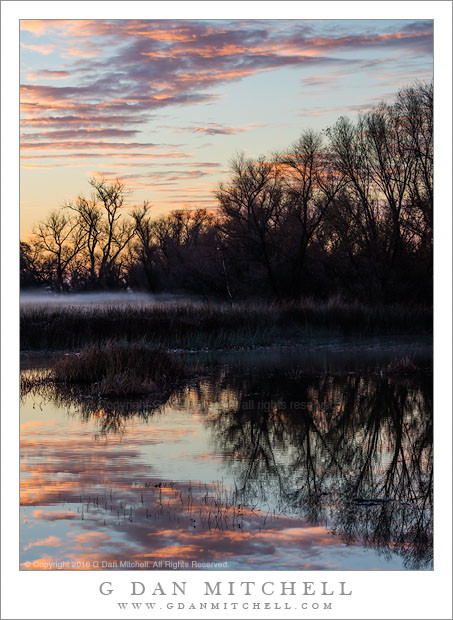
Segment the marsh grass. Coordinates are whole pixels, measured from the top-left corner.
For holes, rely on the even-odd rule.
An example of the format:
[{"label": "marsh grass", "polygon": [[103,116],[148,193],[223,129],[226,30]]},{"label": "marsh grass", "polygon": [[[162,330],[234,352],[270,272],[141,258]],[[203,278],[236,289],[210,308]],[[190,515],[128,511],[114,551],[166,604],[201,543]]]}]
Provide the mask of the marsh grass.
[{"label": "marsh grass", "polygon": [[45,370],[21,372],[20,377],[20,396],[22,400],[25,397],[29,394],[47,393],[49,389],[53,384],[53,380],[51,370]]},{"label": "marsh grass", "polygon": [[142,342],[156,348],[195,350],[207,349],[246,348],[292,342],[302,342],[308,338],[320,336],[359,336],[416,334],[432,332],[432,311],[429,307],[392,305],[368,306],[357,303],[346,303],[336,298],[324,303],[316,302],[310,299],[299,302],[277,304],[253,303],[234,305],[209,303],[205,304],[152,304],[136,306],[56,307],[27,307],[21,311],[21,350],[69,350],[113,340],[120,340],[125,343]]},{"label": "marsh grass", "polygon": [[76,353],[63,356],[55,362],[52,369],[46,372],[30,373],[24,375],[21,380],[21,392],[26,393],[52,385],[67,388],[71,392],[83,390],[83,395],[93,395],[103,397],[143,395],[167,391],[169,387],[181,381],[185,375],[184,363],[178,358],[163,351],[154,349],[143,343],[125,344],[113,342],[108,342],[103,345],[95,344],[86,347]]},{"label": "marsh grass", "polygon": [[400,375],[413,374],[419,372],[419,368],[415,361],[409,356],[405,356],[401,358],[396,358],[387,364],[385,370],[386,374],[396,375]]},{"label": "marsh grass", "polygon": [[53,372],[53,378],[58,383],[88,385],[90,393],[94,391],[101,396],[114,396],[147,394],[159,391],[182,378],[184,374],[182,362],[174,356],[170,356],[166,352],[153,349],[146,344],[136,343],[132,345],[112,342],[108,342],[104,345],[94,344],[81,350],[78,354],[63,357],[56,363]]}]

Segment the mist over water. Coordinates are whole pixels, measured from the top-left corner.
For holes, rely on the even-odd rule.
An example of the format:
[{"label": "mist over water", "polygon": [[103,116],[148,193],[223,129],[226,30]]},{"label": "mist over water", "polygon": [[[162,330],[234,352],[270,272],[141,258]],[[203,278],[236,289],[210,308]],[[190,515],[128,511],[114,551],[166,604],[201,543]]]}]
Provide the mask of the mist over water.
[{"label": "mist over water", "polygon": [[136,306],[159,305],[163,304],[168,305],[172,305],[188,303],[200,303],[199,298],[184,295],[170,294],[153,294],[145,292],[121,291],[114,292],[110,291],[104,292],[72,293],[55,293],[44,290],[20,292],[20,304],[21,308],[44,307],[54,306],[63,307],[71,307],[75,306],[80,308],[93,307],[125,306],[132,305]]}]

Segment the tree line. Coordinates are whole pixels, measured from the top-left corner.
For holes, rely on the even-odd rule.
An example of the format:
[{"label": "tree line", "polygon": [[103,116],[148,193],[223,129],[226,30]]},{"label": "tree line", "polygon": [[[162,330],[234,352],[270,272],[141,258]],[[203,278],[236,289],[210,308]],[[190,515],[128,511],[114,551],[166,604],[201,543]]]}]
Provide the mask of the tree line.
[{"label": "tree line", "polygon": [[253,297],[278,299],[339,296],[370,302],[431,302],[433,253],[433,84],[419,83],[399,91],[393,104],[383,103],[352,121],[344,116],[322,133],[306,129],[288,150],[253,159],[239,154],[231,163],[230,177],[216,189],[217,209],[178,210],[154,219],[149,204],[125,210],[125,186],[119,181],[91,178],[91,198],[81,196],[57,209],[35,226],[31,240],[21,242],[21,287],[44,286],[57,291],[71,291],[128,288],[162,292],[183,292],[233,301]]}]

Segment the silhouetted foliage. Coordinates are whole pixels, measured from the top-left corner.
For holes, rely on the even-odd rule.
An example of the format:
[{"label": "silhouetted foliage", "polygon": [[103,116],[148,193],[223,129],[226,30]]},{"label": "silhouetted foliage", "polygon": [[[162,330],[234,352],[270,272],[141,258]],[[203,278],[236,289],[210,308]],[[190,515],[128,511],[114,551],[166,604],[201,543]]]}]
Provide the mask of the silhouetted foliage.
[{"label": "silhouetted foliage", "polygon": [[123,213],[125,190],[121,181],[89,180],[94,192],[90,200],[80,196],[62,212],[53,212],[35,228],[33,239],[21,244],[21,286],[45,286],[58,291],[126,287],[154,291],[183,292],[235,302],[250,297],[281,299],[308,297],[327,299],[335,295],[372,303],[413,302],[432,303],[433,198],[433,86],[421,83],[400,91],[392,104],[383,103],[358,117],[355,122],[343,117],[322,134],[307,129],[287,151],[255,159],[239,155],[231,163],[231,177],[217,188],[218,210],[214,213],[204,209],[175,211],[156,219],[147,203],[128,214]]}]

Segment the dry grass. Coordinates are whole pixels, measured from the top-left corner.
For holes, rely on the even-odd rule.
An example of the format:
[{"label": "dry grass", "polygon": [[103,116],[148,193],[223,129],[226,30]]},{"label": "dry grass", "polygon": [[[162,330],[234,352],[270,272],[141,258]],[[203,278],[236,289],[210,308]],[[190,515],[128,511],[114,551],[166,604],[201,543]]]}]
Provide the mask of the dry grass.
[{"label": "dry grass", "polygon": [[154,304],[136,306],[79,308],[75,307],[25,308],[21,314],[21,350],[55,350],[74,349],[115,339],[130,343],[135,342],[144,342],[156,348],[185,349],[217,349],[262,346],[285,342],[301,342],[310,337],[347,335],[359,336],[415,334],[432,332],[432,309],[427,307],[411,307],[396,305],[368,306],[357,303],[345,303],[337,298],[321,304],[310,299],[298,302],[281,304],[255,303],[242,304],[232,307],[226,304]]},{"label": "dry grass", "polygon": [[412,374],[419,371],[420,369],[414,361],[408,356],[401,358],[397,358],[391,361],[387,366],[385,370],[387,374],[403,375],[408,374]]},{"label": "dry grass", "polygon": [[69,385],[84,385],[86,393],[94,393],[99,396],[124,396],[148,394],[159,391],[180,380],[184,375],[184,368],[181,361],[163,351],[155,350],[144,344],[136,344],[130,345],[110,342],[104,345],[95,344],[87,347],[75,354],[66,356],[57,361],[51,375],[54,382]]}]

